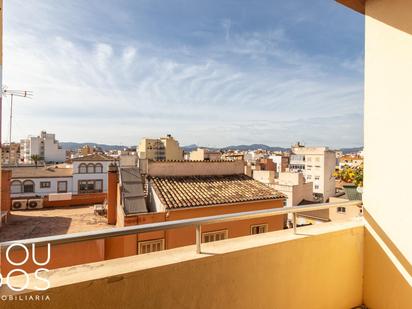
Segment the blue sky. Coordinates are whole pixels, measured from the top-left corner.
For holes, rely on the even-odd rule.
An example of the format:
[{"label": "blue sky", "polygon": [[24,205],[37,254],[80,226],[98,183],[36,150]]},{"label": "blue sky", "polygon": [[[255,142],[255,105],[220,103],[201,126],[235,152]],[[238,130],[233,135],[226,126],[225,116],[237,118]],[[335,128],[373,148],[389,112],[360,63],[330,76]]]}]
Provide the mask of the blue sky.
[{"label": "blue sky", "polygon": [[[30,100],[15,99],[13,135],[14,139],[36,134],[43,129],[54,132],[60,141],[95,142],[114,144],[135,145],[143,137],[156,137],[171,133],[184,145],[193,144],[208,146],[259,143],[281,146],[288,146],[298,140],[313,145],[327,145],[335,148],[363,145],[363,16],[341,6],[332,0],[246,1],[143,0],[139,1],[68,1],[13,0],[4,2],[4,82],[9,88],[34,90],[34,98]],[[9,100],[4,105],[4,118],[9,114]],[[6,118],[3,123],[4,129],[9,125]]]}]

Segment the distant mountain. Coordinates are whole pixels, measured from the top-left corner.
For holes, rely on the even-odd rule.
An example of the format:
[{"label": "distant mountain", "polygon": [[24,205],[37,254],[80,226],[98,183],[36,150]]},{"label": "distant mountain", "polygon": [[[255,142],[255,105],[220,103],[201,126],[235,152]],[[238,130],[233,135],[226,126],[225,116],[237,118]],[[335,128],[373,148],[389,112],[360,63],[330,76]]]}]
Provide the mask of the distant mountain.
[{"label": "distant mountain", "polygon": [[[197,149],[198,147],[205,148],[212,150],[221,150],[226,151],[230,150],[247,151],[254,151],[259,149],[263,150],[272,151],[281,151],[283,152],[290,151],[290,148],[279,147],[275,146],[270,146],[263,144],[240,145],[233,145],[220,148],[212,147],[207,147],[199,146],[195,144],[191,144],[193,145],[188,145],[182,147],[184,151],[189,152]],[[363,150],[363,147],[353,147],[351,148],[342,148],[338,150],[340,150],[345,154],[350,153],[354,153]]]},{"label": "distant mountain", "polygon": [[182,147],[184,151],[189,152],[195,150],[199,147],[204,148],[206,148],[210,150],[221,150],[225,151],[229,150],[248,151],[252,151],[260,149],[264,150],[275,151],[287,151],[288,149],[289,148],[275,147],[270,146],[263,144],[239,145],[233,145],[220,148],[214,147],[207,147],[199,146],[195,144],[191,144],[193,145],[188,145]]},{"label": "distant mountain", "polygon": [[[199,146],[195,144],[190,144],[192,145],[181,146],[185,152],[189,152],[195,150],[199,147],[209,149],[213,151],[223,150],[224,151],[232,150],[245,151],[252,151],[260,149],[270,151],[289,151],[290,148],[279,147],[275,146],[269,146],[264,144],[238,145],[233,145],[220,148],[216,147],[207,147]],[[130,146],[114,145],[100,144],[89,142],[82,143],[70,142],[59,142],[63,149],[71,150],[75,150],[87,145],[91,147],[100,147],[104,151],[117,150],[121,150]],[[354,153],[363,150],[363,147],[354,147],[350,148],[343,148],[339,149],[345,154],[350,153]]]},{"label": "distant mountain", "polygon": [[231,150],[248,151],[259,150],[259,149],[263,150],[272,151],[285,151],[289,150],[289,148],[277,147],[270,146],[263,144],[253,144],[249,145],[234,145],[221,148],[223,150]]},{"label": "distant mountain", "polygon": [[69,150],[76,150],[83,147],[83,146],[88,145],[91,147],[98,147],[102,149],[103,151],[118,150],[122,150],[129,146],[114,145],[100,144],[89,142],[82,143],[70,142],[59,142],[60,146],[64,149]]},{"label": "distant mountain", "polygon": [[343,148],[339,149],[344,153],[342,154],[355,153],[362,151],[364,147],[353,147],[351,148]]}]

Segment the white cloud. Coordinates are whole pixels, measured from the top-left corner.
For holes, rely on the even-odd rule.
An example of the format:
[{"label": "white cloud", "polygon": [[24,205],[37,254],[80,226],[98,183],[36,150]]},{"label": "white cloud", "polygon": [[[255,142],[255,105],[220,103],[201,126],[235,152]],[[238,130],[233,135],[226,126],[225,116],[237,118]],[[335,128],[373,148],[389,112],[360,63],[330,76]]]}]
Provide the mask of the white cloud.
[{"label": "white cloud", "polygon": [[[318,61],[291,47],[283,29],[277,29],[264,32],[234,33],[230,18],[221,22],[225,31],[226,45],[210,44],[203,50],[181,45],[182,53],[132,38],[119,40],[109,37],[86,37],[82,40],[72,36],[63,25],[68,25],[66,19],[50,21],[41,11],[33,26],[28,32],[23,21],[10,18],[5,37],[4,72],[5,81],[12,88],[34,90],[34,99],[29,102],[17,101],[15,107],[15,137],[23,137],[29,134],[37,134],[42,128],[55,132],[60,140],[134,144],[143,136],[154,136],[172,133],[184,144],[196,143],[222,146],[226,144],[264,142],[270,144],[288,145],[298,139],[305,139],[309,142],[338,143],[346,142],[348,146],[362,144],[362,136],[352,128],[360,129],[361,117],[349,118],[355,114],[359,114],[362,98],[362,85],[357,81],[337,74],[332,75],[322,68]],[[344,119],[353,126],[347,129]],[[312,121],[319,121],[318,127]],[[327,131],[331,136],[323,136]]]}]

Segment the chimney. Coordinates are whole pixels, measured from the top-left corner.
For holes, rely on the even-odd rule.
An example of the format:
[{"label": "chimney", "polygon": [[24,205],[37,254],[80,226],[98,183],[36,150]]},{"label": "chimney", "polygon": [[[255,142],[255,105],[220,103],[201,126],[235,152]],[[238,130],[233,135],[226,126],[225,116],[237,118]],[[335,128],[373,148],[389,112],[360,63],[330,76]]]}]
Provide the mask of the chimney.
[{"label": "chimney", "polygon": [[115,225],[117,220],[117,207],[118,177],[118,172],[117,167],[116,165],[112,163],[109,167],[108,174],[108,189],[107,196],[108,208],[107,212],[108,224]]}]

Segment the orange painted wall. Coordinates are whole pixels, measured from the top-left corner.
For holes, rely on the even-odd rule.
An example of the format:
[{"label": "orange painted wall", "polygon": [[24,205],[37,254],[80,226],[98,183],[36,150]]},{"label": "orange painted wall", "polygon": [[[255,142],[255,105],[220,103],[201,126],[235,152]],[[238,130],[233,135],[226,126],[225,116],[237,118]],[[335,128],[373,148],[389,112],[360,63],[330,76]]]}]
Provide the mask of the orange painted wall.
[{"label": "orange painted wall", "polygon": [[63,201],[49,201],[47,195],[43,200],[43,206],[46,207],[62,207],[73,206],[86,205],[99,204],[103,203],[106,198],[107,194],[105,193],[90,193],[88,194],[84,194],[74,195],[73,194],[72,199]]},{"label": "orange painted wall", "polygon": [[[276,201],[265,201],[250,203],[199,208],[171,211],[166,216],[166,220],[169,221],[199,217],[219,215],[232,213],[249,211],[283,207],[283,203],[280,199]],[[228,238],[238,237],[250,235],[250,231],[251,225],[258,224],[268,224],[268,231],[274,231],[283,229],[284,216],[272,216],[263,218],[243,220],[214,224],[202,225],[202,233],[227,229],[228,231]],[[189,227],[165,231],[166,235],[165,240],[167,249],[194,244],[195,242],[195,227]]]},{"label": "orange painted wall", "polygon": [[[145,214],[125,218],[125,226],[129,226],[139,224],[145,224],[157,222],[170,221],[218,215],[249,211],[283,207],[283,200],[262,201],[229,205],[214,206],[198,208],[186,208],[179,210],[173,210],[165,213]],[[228,229],[228,238],[245,236],[250,235],[251,225],[260,224],[268,224],[268,231],[283,230],[284,216],[281,216],[271,216],[263,218],[243,220],[207,225],[202,225],[202,232],[208,232]],[[158,232],[151,232],[137,235],[137,241],[144,241],[165,238],[165,248],[170,249],[182,246],[190,245],[195,243],[195,226]]]},{"label": "orange painted wall", "polygon": [[9,211],[10,209],[11,202],[10,193],[10,188],[11,170],[2,170],[1,173],[1,210],[4,211]]},{"label": "orange painted wall", "polygon": [[[51,247],[51,256],[49,264],[41,267],[48,269],[52,269],[76,265],[101,261],[105,259],[104,245],[105,247],[104,239],[100,240],[96,240],[73,243],[55,245]],[[9,263],[6,258],[6,252],[2,250],[1,257],[1,273],[4,278],[13,269],[22,269],[29,273],[33,272],[41,266],[36,266],[33,262],[31,248],[30,250],[30,256],[27,262],[21,266],[14,266]],[[10,258],[15,262],[19,262],[23,261],[26,255],[24,249],[19,249],[10,251]],[[35,247],[36,260],[43,263],[47,257],[47,249],[46,245],[41,247]],[[20,275],[22,273],[16,273],[16,275]]]},{"label": "orange painted wall", "polygon": [[[182,246],[190,245],[195,243],[195,227],[185,228],[145,233],[134,235],[107,238],[99,240],[57,245],[52,247],[51,252],[51,261],[45,268],[51,269],[70,266],[87,263],[129,256],[137,254],[138,241],[142,241],[158,239],[165,239],[165,249],[170,249]],[[125,217],[125,221],[130,225],[136,225],[208,216],[274,208],[279,208],[283,206],[283,200],[277,200],[273,201],[262,201],[258,202],[197,208],[170,211],[166,213],[154,213],[142,214],[137,216]],[[268,224],[268,231],[283,230],[284,215],[280,216],[271,216],[263,218],[236,221],[216,224],[202,225],[202,232],[214,231],[227,229],[229,238],[244,236],[250,235],[250,231],[251,225],[258,224]],[[5,258],[5,252],[2,252],[1,272],[4,277],[14,266],[8,264]],[[25,265],[15,267],[31,272],[35,271],[38,267],[33,264],[30,259]],[[40,261],[43,261],[46,255],[46,247],[39,247],[36,253]],[[13,260],[19,261],[23,259],[23,250],[17,250],[12,252]]]}]

